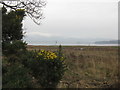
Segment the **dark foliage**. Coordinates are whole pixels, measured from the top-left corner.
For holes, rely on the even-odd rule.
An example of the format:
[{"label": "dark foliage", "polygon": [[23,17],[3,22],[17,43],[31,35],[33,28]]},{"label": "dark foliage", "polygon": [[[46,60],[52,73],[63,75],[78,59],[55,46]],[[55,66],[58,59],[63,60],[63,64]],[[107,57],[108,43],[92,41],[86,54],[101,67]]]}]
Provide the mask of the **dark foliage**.
[{"label": "dark foliage", "polygon": [[25,42],[22,41],[23,35],[22,22],[23,18],[25,15],[24,10],[19,10],[7,12],[7,10],[4,6],[2,9],[2,46],[3,54],[16,53],[17,50],[25,49]]}]

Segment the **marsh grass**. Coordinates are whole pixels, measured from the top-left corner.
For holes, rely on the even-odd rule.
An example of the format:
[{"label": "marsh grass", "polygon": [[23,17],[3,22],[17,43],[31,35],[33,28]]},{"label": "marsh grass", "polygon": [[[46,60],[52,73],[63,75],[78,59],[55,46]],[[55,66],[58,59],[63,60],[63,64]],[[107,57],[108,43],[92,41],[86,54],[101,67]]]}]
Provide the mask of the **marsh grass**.
[{"label": "marsh grass", "polygon": [[[64,75],[62,79],[58,85],[58,88],[110,88],[114,87],[113,88],[117,87],[118,79],[118,47],[114,47],[110,46],[106,47],[107,46],[67,46],[69,47],[65,46],[63,48],[63,54],[64,54],[66,58],[65,62],[67,65],[67,70]],[[56,46],[28,46],[28,50],[37,50],[41,49],[55,51],[59,48]],[[83,50],[79,49],[82,48],[83,48]]]}]

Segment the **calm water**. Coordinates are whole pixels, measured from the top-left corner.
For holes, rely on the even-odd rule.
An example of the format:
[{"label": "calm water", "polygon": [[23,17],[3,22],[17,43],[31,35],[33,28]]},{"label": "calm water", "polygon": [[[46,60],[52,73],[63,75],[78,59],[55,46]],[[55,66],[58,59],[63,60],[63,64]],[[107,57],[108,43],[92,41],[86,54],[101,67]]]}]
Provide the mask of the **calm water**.
[{"label": "calm water", "polygon": [[[118,44],[60,44],[63,46],[118,46]],[[35,46],[39,45],[50,46],[61,45],[59,44],[28,44],[31,45],[37,45]],[[119,46],[120,46],[120,45],[119,44]]]}]

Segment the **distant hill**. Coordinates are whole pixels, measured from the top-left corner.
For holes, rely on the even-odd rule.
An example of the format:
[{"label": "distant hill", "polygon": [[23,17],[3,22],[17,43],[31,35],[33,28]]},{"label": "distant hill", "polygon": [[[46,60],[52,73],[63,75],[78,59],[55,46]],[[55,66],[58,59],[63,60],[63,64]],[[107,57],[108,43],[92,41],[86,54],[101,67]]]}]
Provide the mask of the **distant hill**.
[{"label": "distant hill", "polygon": [[120,44],[120,40],[111,40],[109,41],[96,41],[95,44]]},{"label": "distant hill", "polygon": [[60,44],[94,44],[95,41],[103,41],[112,40],[109,38],[81,38],[67,37],[55,36],[45,37],[47,36],[34,35],[30,35],[32,36],[28,36],[24,37],[24,39],[27,43],[32,45],[33,44],[38,44],[36,45],[43,44],[55,44],[53,45]]}]

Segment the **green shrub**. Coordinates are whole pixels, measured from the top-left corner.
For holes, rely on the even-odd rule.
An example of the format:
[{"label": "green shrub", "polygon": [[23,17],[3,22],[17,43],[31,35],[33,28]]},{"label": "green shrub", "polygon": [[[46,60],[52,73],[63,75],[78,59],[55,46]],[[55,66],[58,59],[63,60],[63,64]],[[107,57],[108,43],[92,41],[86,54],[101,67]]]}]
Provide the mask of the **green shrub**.
[{"label": "green shrub", "polygon": [[12,54],[16,54],[15,55],[21,52],[24,53],[22,52],[26,51],[26,44],[27,46],[26,42],[24,42],[20,40],[16,40],[11,43],[6,43],[8,42],[3,43],[3,48],[4,46],[3,53],[3,54],[7,56]]},{"label": "green shrub", "polygon": [[35,51],[35,53],[34,60],[29,61],[30,65],[30,69],[31,68],[33,72],[33,76],[39,81],[37,82],[41,84],[40,85],[44,88],[55,88],[59,82],[62,78],[63,75],[66,68],[65,64],[64,63],[64,58],[63,56],[59,56],[60,53],[57,53],[59,54],[49,51],[41,50],[39,51]]},{"label": "green shrub", "polygon": [[[2,67],[3,75],[3,88],[24,88],[29,87],[27,88],[34,87],[34,88],[36,87],[35,84],[38,86],[45,88],[55,88],[59,82],[61,80],[64,73],[66,69],[66,66],[64,62],[65,57],[64,59],[60,49],[59,52],[54,52],[42,50],[36,51],[27,51],[27,50],[23,53],[18,50],[19,51],[15,54],[12,54],[8,56],[3,58],[3,69]],[[35,79],[35,82],[32,81],[34,81]],[[34,76],[34,80],[33,79]]]},{"label": "green shrub", "polygon": [[2,87],[5,88],[31,88],[33,86],[32,83],[32,76],[28,73],[30,73],[30,70],[29,69],[24,67],[25,66],[19,63],[15,63],[13,64],[12,62],[12,64],[6,61],[3,63],[3,68],[2,69],[3,73],[2,78],[3,79],[2,82]]}]

